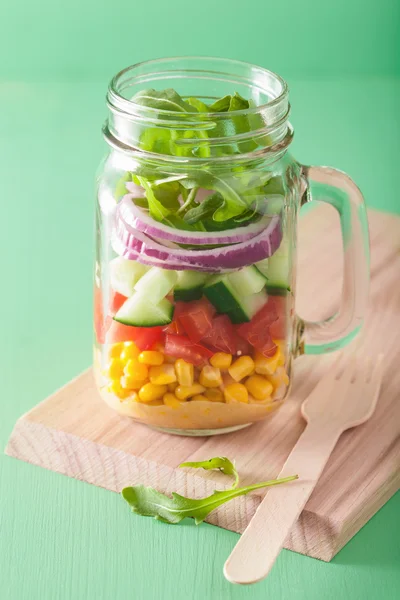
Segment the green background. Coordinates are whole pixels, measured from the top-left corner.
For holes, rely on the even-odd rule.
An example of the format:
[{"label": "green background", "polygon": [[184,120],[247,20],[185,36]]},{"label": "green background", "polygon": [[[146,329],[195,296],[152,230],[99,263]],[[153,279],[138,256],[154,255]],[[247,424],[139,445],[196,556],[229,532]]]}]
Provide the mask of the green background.
[{"label": "green background", "polygon": [[[251,61],[279,72],[289,82],[293,110],[292,119],[296,132],[293,151],[300,162],[333,165],[350,173],[364,191],[369,206],[400,213],[398,179],[400,121],[398,100],[400,93],[399,3],[394,0],[375,2],[338,0],[331,5],[315,0],[221,2],[182,0],[144,2],[79,0],[66,2],[17,0],[0,6],[2,33],[0,37],[0,181],[1,203],[0,269],[2,274],[0,367],[1,373],[0,444],[4,447],[15,419],[91,363],[91,306],[94,173],[105,147],[99,131],[106,114],[104,99],[107,83],[115,71],[138,60],[181,54],[219,55]],[[117,495],[2,456],[0,462],[0,597],[5,600],[156,599],[180,599],[369,600],[395,598],[400,588],[399,497],[397,493],[329,565],[283,550],[268,580],[249,588],[235,587],[223,580],[222,566],[238,536],[205,524],[197,528],[191,523],[173,527],[131,515]]]}]

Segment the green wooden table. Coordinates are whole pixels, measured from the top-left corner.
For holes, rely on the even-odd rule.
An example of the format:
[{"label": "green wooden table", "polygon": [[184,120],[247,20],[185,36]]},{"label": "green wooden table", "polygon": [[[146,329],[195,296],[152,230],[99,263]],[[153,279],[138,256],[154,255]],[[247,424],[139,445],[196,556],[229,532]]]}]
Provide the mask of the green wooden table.
[{"label": "green wooden table", "polygon": [[[204,524],[196,528],[191,521],[175,527],[133,515],[117,495],[6,457],[0,456],[0,597],[4,600],[84,600],[134,598],[140,600],[196,599],[353,600],[394,600],[400,589],[400,549],[399,538],[400,494],[393,498],[329,564],[283,550],[268,580],[251,587],[234,587],[223,579],[222,566],[238,535]],[[0,444],[3,448],[18,417],[91,363],[91,310],[94,173],[105,147],[99,134],[104,115],[105,78],[86,82],[0,83],[0,112],[8,117],[2,120],[0,154],[1,218],[0,252],[2,287],[0,302],[3,316],[0,352],[1,377]],[[358,79],[306,80],[289,78],[296,136],[293,149],[296,157],[305,163],[330,164],[349,172],[360,185],[370,206],[400,213],[398,181],[400,118],[398,108],[400,81],[395,79]],[[379,105],[370,105],[379,93]]]}]

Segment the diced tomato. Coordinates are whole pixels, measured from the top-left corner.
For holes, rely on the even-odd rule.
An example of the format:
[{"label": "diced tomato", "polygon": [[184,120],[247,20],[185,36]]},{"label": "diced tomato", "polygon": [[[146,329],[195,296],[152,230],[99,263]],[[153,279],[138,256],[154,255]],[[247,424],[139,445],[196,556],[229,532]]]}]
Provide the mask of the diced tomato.
[{"label": "diced tomato", "polygon": [[237,331],[241,337],[248,341],[253,347],[266,356],[270,356],[274,355],[276,348],[271,331],[271,327],[278,319],[277,305],[275,303],[275,297],[269,297],[268,301],[263,308],[259,310],[249,323],[244,323],[237,327]]},{"label": "diced tomato", "polygon": [[272,323],[270,327],[270,332],[273,339],[285,339],[287,334],[286,329],[286,316],[288,300],[288,296],[270,296],[268,303],[274,304],[278,319]]},{"label": "diced tomato", "polygon": [[236,338],[235,332],[232,323],[227,315],[217,315],[212,321],[212,329],[201,339],[201,343],[212,349],[216,352],[219,351],[232,354],[235,354],[237,349]]},{"label": "diced tomato", "polygon": [[166,334],[165,351],[166,355],[178,358],[182,358],[186,361],[196,365],[202,365],[214,354],[209,349],[199,344],[194,344],[188,337],[180,335],[176,335]]},{"label": "diced tomato", "polygon": [[110,300],[109,313],[113,316],[115,315],[125,302],[127,299],[127,297],[117,292],[114,292],[111,288],[110,293]]},{"label": "diced tomato", "polygon": [[171,323],[164,327],[163,331],[166,333],[174,335],[185,335],[185,331],[179,320],[175,320],[175,318],[176,308],[174,311],[174,319]]},{"label": "diced tomato", "polygon": [[213,317],[216,312],[214,306],[205,298],[202,299],[189,302],[177,302],[175,306],[174,316],[174,320],[180,323],[183,327],[187,335],[193,343],[197,343],[212,330]]},{"label": "diced tomato", "polygon": [[147,328],[143,327],[136,327],[122,324],[114,320],[106,336],[106,342],[111,343],[130,341],[134,341],[140,350],[147,350],[153,347],[158,342],[161,340],[163,332],[161,326],[151,327]]},{"label": "diced tomato", "polygon": [[95,286],[94,291],[94,324],[95,336],[98,343],[103,344],[105,341],[105,336],[107,331],[111,325],[112,318],[109,316],[104,317],[103,308],[103,302],[101,289]]},{"label": "diced tomato", "polygon": [[239,326],[235,326],[235,336],[236,354],[240,356],[249,355],[253,354],[252,353],[252,348],[248,341],[242,337],[237,333],[237,327]]}]

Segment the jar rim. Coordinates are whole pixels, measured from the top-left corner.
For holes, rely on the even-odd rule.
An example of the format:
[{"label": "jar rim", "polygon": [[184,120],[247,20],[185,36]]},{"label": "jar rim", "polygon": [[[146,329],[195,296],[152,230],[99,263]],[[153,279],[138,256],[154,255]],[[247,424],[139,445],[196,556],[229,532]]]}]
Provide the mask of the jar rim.
[{"label": "jar rim", "polygon": [[[143,68],[167,64],[173,61],[181,61],[189,62],[202,61],[211,63],[219,63],[223,65],[241,68],[247,68],[255,74],[261,74],[273,80],[280,85],[280,92],[274,97],[258,105],[244,109],[238,110],[230,111],[231,116],[237,116],[255,114],[266,109],[270,109],[284,100],[288,95],[289,90],[286,82],[281,76],[274,72],[265,68],[252,63],[235,59],[207,56],[193,56],[178,57],[178,56],[147,60],[132,64],[119,71],[111,80],[109,84],[107,98],[109,104],[129,114],[132,110],[143,109],[144,107],[130,99],[124,97],[121,93],[120,86],[124,77],[129,74],[139,70]],[[177,117],[177,112],[170,110],[145,106],[146,113],[155,115],[172,116]],[[224,115],[226,115],[226,112],[205,112],[201,113],[202,118],[208,117],[213,118]],[[221,71],[216,71],[211,68],[208,70],[202,69],[205,74],[222,74]],[[252,87],[258,87],[261,91],[266,92],[261,86],[257,85],[248,78],[240,77],[251,82]],[[199,71],[197,70],[183,69],[188,72]],[[134,75],[133,80],[137,79],[141,75]],[[191,114],[191,118],[195,118],[195,115]]]}]

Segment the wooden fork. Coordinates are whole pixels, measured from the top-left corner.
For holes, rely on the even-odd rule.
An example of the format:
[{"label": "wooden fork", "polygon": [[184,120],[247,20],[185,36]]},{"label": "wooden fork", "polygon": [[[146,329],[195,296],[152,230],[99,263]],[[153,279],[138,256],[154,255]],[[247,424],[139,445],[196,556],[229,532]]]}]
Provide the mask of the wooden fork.
[{"label": "wooden fork", "polygon": [[262,580],[270,571],[293,525],[299,517],[317,482],[341,434],[346,430],[361,424],[368,420],[374,411],[378,398],[382,375],[382,354],[373,365],[371,360],[350,355],[342,354],[327,375],[323,377],[302,405],[301,411],[307,425],[284,465],[278,479],[298,473],[299,479],[287,485],[271,487],[224,565],[224,575],[231,583],[248,584]]}]

